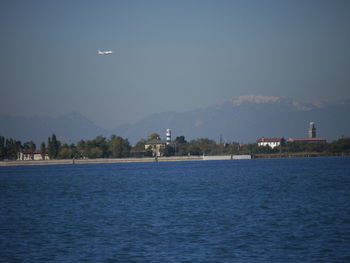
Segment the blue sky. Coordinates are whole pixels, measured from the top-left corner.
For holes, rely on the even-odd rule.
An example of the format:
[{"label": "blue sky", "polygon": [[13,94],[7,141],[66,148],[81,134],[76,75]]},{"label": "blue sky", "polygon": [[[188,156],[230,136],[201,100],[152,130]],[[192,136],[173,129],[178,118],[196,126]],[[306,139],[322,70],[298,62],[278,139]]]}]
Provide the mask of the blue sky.
[{"label": "blue sky", "polygon": [[[0,8],[0,73],[1,101],[0,114],[57,116],[71,111],[78,111],[106,129],[127,122],[133,122],[152,113],[168,111],[184,111],[216,103],[226,99],[246,94],[255,94],[271,96],[285,96],[303,100],[350,99],[350,1],[295,0],[275,1],[133,1],[0,1]],[[97,49],[109,49],[114,51],[113,55],[105,56],[97,55]]]}]

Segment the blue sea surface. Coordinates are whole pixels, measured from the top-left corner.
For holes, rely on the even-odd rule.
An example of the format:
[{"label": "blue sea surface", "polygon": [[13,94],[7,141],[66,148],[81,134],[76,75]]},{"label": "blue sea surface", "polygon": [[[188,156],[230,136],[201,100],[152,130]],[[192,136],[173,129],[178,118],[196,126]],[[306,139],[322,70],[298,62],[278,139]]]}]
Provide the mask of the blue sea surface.
[{"label": "blue sea surface", "polygon": [[329,158],[279,159],[266,159],[186,162],[64,165],[0,167],[0,262],[350,262],[350,157],[334,157]]}]

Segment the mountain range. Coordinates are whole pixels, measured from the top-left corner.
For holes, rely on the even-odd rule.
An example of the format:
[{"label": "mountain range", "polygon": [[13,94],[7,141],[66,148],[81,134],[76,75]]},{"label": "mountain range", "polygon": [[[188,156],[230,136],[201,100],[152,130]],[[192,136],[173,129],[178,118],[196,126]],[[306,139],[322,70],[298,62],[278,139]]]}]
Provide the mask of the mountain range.
[{"label": "mountain range", "polygon": [[341,136],[350,136],[350,130],[349,116],[350,110],[350,101],[334,102],[304,102],[289,98],[268,96],[247,95],[238,97],[207,107],[185,112],[166,112],[153,114],[132,124],[121,125],[110,131],[101,128],[79,113],[75,112],[55,118],[49,117],[24,117],[0,116],[0,135],[18,139],[22,141],[34,140],[36,142],[46,141],[47,137],[54,133],[64,142],[75,142],[81,139],[91,139],[98,135],[108,136],[112,134],[116,134],[129,139],[132,144],[154,132],[158,133],[164,138],[166,129],[171,128],[173,137],[184,135],[187,140],[199,138],[208,138],[216,140],[243,142],[255,142],[258,137],[306,137],[309,122],[315,122],[317,130],[317,136],[325,138],[329,141],[335,140]]}]

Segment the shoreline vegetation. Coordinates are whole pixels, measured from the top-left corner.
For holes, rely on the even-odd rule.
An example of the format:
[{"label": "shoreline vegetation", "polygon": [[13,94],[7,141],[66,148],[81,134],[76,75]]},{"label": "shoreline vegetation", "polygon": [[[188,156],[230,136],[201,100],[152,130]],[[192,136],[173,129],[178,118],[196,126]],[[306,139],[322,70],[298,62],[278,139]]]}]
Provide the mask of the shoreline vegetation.
[{"label": "shoreline vegetation", "polygon": [[187,141],[184,136],[179,136],[172,140],[167,141],[161,140],[160,136],[156,133],[152,133],[147,139],[142,139],[134,145],[130,144],[127,138],[113,135],[109,138],[99,136],[90,140],[82,140],[76,143],[68,144],[64,144],[59,141],[54,134],[48,138],[47,143],[43,142],[38,148],[33,141],[22,143],[14,139],[0,136],[0,166],[17,165],[58,164],[64,164],[103,163],[134,162],[177,161],[244,159],[259,158],[281,158],[304,157],[337,156],[350,156],[350,137],[342,137],[335,141],[331,142],[284,142],[280,145],[272,148],[269,146],[260,146],[256,143],[243,144],[236,142],[217,142],[207,138],[203,138]]},{"label": "shoreline vegetation", "polygon": [[0,166],[11,166],[34,165],[58,165],[65,164],[63,165],[73,164],[101,164],[124,163],[132,163],[155,162],[173,162],[196,161],[201,161],[224,160],[238,160],[261,159],[286,158],[302,158],[325,157],[333,157],[350,156],[350,153],[332,154],[322,154],[314,152],[306,152],[302,153],[268,154],[242,155],[226,155],[204,156],[183,156],[161,157],[143,157],[121,158],[107,158],[85,159],[65,159],[43,160],[20,160],[4,161],[0,161]]},{"label": "shoreline vegetation", "polygon": [[268,158],[299,158],[318,157],[333,157],[350,156],[350,153],[346,152],[336,153],[328,153],[310,152],[299,152],[294,153],[283,153],[263,154],[254,154],[252,157],[252,159]]},{"label": "shoreline vegetation", "polygon": [[113,163],[131,163],[154,162],[166,162],[189,161],[194,161],[217,160],[230,160],[247,159],[251,159],[251,155],[222,155],[220,156],[183,156],[161,157],[145,157],[123,158],[107,158],[85,159],[66,159],[44,160],[22,160],[4,161],[0,161],[0,166],[6,166],[29,165],[46,165],[69,164],[94,164],[98,163],[102,164]]}]

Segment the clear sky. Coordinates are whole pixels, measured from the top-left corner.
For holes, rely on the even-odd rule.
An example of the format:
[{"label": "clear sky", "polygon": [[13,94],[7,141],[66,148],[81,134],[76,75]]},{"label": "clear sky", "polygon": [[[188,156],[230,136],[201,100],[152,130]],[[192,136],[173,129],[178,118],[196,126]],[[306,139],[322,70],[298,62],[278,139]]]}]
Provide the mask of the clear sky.
[{"label": "clear sky", "polygon": [[[0,114],[55,116],[73,111],[78,111],[106,129],[127,122],[133,122],[151,113],[169,111],[184,111],[216,103],[239,95],[254,94],[273,96],[285,96],[303,100],[350,99],[350,1],[328,0],[280,0],[270,1],[232,0],[194,1],[188,0],[136,1],[132,0],[118,1],[28,1],[4,0],[0,3],[0,83],[1,93]],[[114,51],[113,55],[97,55],[97,49]]]}]

